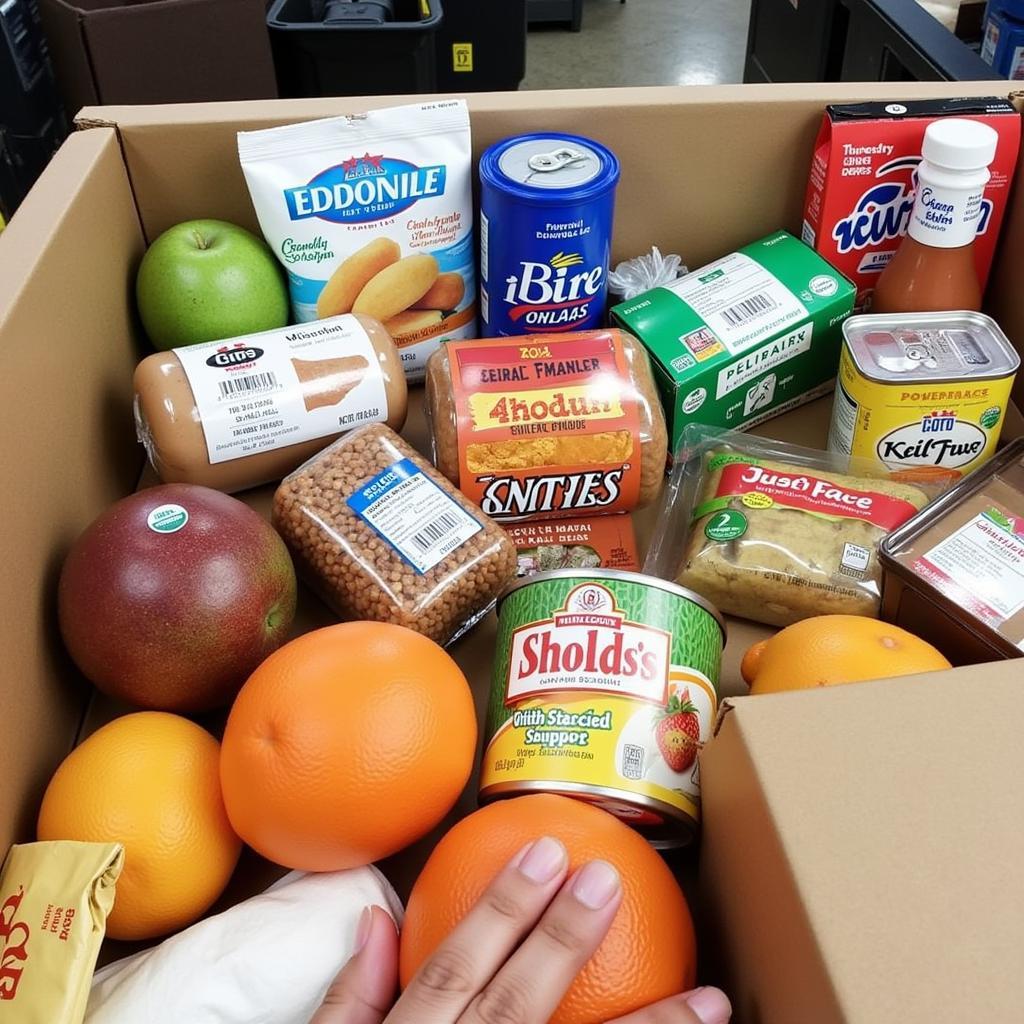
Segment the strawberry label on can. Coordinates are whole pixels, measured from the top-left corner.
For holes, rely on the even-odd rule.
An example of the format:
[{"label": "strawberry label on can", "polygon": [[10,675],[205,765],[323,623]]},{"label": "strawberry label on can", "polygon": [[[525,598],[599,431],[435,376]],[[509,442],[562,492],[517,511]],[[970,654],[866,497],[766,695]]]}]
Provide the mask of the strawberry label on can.
[{"label": "strawberry label on can", "polygon": [[481,775],[481,799],[537,790],[562,793],[600,804],[644,833],[657,846],[681,845],[691,838],[701,815],[698,754],[711,732],[718,706],[717,687],[725,633],[719,616],[704,600],[676,585],[627,572],[565,570],[538,574],[514,586],[501,601],[496,656]]}]

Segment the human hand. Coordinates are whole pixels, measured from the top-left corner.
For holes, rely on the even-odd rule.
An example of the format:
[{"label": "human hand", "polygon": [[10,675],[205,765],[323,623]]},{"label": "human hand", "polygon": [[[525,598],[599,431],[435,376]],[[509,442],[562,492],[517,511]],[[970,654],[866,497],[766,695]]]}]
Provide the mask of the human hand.
[{"label": "human hand", "polygon": [[[474,907],[419,970],[397,1002],[398,935],[390,917],[380,907],[368,908],[360,923],[355,954],[338,975],[310,1024],[503,1024],[545,1024],[579,972],[604,939],[622,899],[621,883],[614,867],[600,860],[585,865],[569,878],[567,852],[556,839],[543,838],[524,847],[497,876]],[[637,1011],[608,1024],[728,1024],[732,1012],[727,997],[715,988],[697,988]]]}]

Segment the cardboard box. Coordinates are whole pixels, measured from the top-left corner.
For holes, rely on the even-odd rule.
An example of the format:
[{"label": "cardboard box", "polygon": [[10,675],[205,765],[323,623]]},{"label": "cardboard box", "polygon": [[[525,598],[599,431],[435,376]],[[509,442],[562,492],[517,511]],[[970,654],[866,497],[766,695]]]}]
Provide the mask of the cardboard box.
[{"label": "cardboard box", "polygon": [[61,93],[70,115],[89,104],[158,103],[272,98],[278,93],[263,0],[39,0],[39,7]]},{"label": "cardboard box", "polygon": [[724,981],[734,998],[737,1020],[749,1024],[957,1024],[1020,1021],[1024,1004],[1024,977],[1010,966],[1024,938],[1024,787],[1019,770],[1024,701],[1019,660],[979,669],[971,668],[813,692],[741,698],[724,707],[717,736],[701,757],[705,826],[702,854],[702,889],[728,967]]},{"label": "cardboard box", "polygon": [[638,337],[649,353],[668,422],[670,452],[677,450],[685,426],[696,423],[738,430],[749,428],[834,390],[842,341],[842,322],[852,313],[855,288],[814,251],[787,232],[777,231],[672,282],[652,289],[611,309],[612,320]]},{"label": "cardboard box", "polygon": [[[761,764],[741,754],[714,788],[732,731],[761,713],[753,700],[732,712],[708,752],[709,820],[705,839],[706,891],[738,1005],[749,1011],[739,1024],[933,1023],[939,1019],[1011,1021],[1021,1016],[982,1012],[1006,1003],[979,1003],[989,980],[999,974],[999,999],[1018,994],[1024,913],[1008,916],[1024,888],[1019,847],[1000,847],[1010,822],[1020,822],[1018,739],[1006,740],[1007,724],[1022,717],[995,679],[1020,670],[1015,664],[960,671],[943,690],[902,690],[903,682],[758,700],[795,711],[786,733],[790,762],[840,787],[832,818],[808,813],[808,779],[793,812],[780,819],[815,885],[795,885],[769,814],[781,807],[790,776],[780,774],[762,797]],[[143,351],[132,299],[134,274],[147,241],[178,220],[214,215],[257,228],[234,148],[236,131],[400,102],[387,98],[89,109],[0,238],[0,343],[4,352],[3,452],[5,548],[0,613],[6,625],[0,693],[0,848],[32,835],[41,790],[75,739],[123,710],[95,697],[61,651],[55,619],[55,584],[63,556],[81,529],[107,505],[136,486],[143,461],[130,417],[131,373]],[[825,102],[992,93],[992,83],[891,83],[883,85],[738,86],[480,95],[470,98],[476,151],[509,134],[570,126],[598,137],[623,158],[613,260],[635,255],[655,244],[699,266],[779,227],[797,230],[813,141]],[[865,862],[863,884],[880,886],[889,899],[860,941],[878,946],[873,962],[891,965],[880,981],[895,1011],[878,1015],[878,988],[866,978],[850,983],[849,945],[820,945],[800,921],[828,919],[837,834],[850,832],[863,849],[875,840],[899,875],[877,871],[880,855]],[[886,765],[909,771],[912,757],[896,758],[901,746],[938,758],[938,732],[948,739],[948,760],[931,774],[915,767],[903,812],[922,827],[891,833],[892,807],[878,821],[845,799],[862,773],[884,802]],[[1024,263],[1024,190],[1018,188],[1004,231],[1002,254],[990,288],[990,310],[1012,339],[1024,339],[1019,269]],[[896,925],[926,905],[938,916],[951,894],[922,887],[936,857],[950,864],[962,850],[977,860],[961,860],[973,893],[990,883],[989,902],[956,900],[957,923],[907,939],[907,929]],[[453,652],[469,678],[482,716],[495,637],[493,618],[471,633]],[[824,444],[831,406],[827,397],[756,429],[789,440]],[[476,805],[474,780],[442,829],[383,865],[404,893],[441,830]],[[737,665],[745,648],[769,630],[734,620],[723,666],[723,693],[742,694]],[[940,949],[959,964],[943,978],[946,1018],[935,1015],[932,965]],[[298,631],[333,621],[324,607],[304,593]],[[427,435],[417,391],[406,435],[422,449]],[[745,871],[754,879],[740,908],[724,895]],[[642,542],[649,536],[656,508],[635,517]],[[693,875],[693,853],[672,858],[685,881]],[[790,921],[792,944],[764,923]],[[941,822],[931,811],[945,800],[954,812]],[[236,898],[255,884],[250,875],[231,887]],[[246,496],[266,511],[270,490]],[[1013,414],[1006,432],[1024,433],[1019,414]],[[900,903],[905,887],[914,886],[916,900]],[[703,956],[709,962],[715,946],[707,934]],[[965,819],[968,796],[980,802]],[[764,731],[757,752],[773,745]],[[978,939],[991,920],[990,941]]]}]

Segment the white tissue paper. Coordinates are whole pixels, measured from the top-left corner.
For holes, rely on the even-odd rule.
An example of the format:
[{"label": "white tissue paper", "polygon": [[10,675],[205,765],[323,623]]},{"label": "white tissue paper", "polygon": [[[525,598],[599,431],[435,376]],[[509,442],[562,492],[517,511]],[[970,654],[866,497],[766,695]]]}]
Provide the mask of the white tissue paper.
[{"label": "white tissue paper", "polygon": [[654,287],[670,283],[687,272],[687,268],[683,264],[680,256],[673,254],[662,256],[658,247],[653,247],[650,253],[619,263],[609,275],[608,280],[611,299],[615,303],[629,300]]},{"label": "white tissue paper", "polygon": [[400,922],[402,906],[389,882],[373,866],[345,871],[320,874],[291,873],[263,893],[196,924],[151,949],[106,966],[95,974],[85,1018],[86,1024],[308,1024],[332,980],[352,954],[358,922],[365,905],[382,905]]}]

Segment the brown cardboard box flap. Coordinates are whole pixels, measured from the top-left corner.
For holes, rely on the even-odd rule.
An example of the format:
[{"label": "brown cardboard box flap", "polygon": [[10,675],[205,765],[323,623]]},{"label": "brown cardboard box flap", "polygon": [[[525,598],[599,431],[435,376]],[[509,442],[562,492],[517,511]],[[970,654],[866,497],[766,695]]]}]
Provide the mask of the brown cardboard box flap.
[{"label": "brown cardboard box flap", "polygon": [[[617,192],[612,261],[636,256],[656,245],[664,252],[679,252],[689,266],[696,267],[783,226],[798,234],[809,159],[825,103],[892,97],[892,83],[830,83],[826,91],[817,83],[776,86],[695,86],[472,94],[469,98],[475,154],[502,137],[518,133],[571,128],[601,141],[627,160]],[[152,238],[178,220],[208,215],[210,197],[218,195],[218,215],[257,230],[256,219],[239,169],[236,132],[408,102],[410,97],[339,97],[287,101],[86,109],[79,115],[89,124],[103,118],[120,130],[147,237]],[[1007,95],[1007,81],[987,83],[900,83],[900,96]],[[187,191],[176,186],[183,176],[193,183]],[[655,217],[640,214],[653,205]]]},{"label": "brown cardboard box flap", "polygon": [[[934,1024],[1021,1020],[1024,995],[1020,958],[1024,943],[1024,699],[1019,660],[991,665],[818,690],[737,700],[702,756],[705,828],[701,875],[719,916],[719,934],[729,935],[729,955],[742,1021],[793,1024]],[[792,896],[772,910],[788,887]],[[832,991],[834,1006],[818,1000]]]},{"label": "brown cardboard box flap", "polygon": [[42,786],[75,737],[86,692],[63,652],[56,624],[55,591],[60,564],[71,542],[100,509],[132,489],[141,461],[130,422],[131,374],[137,355],[129,294],[143,242],[115,132],[107,129],[71,136],[0,237],[0,331],[4,353],[3,449],[0,472],[8,483],[0,615],[5,624],[0,711],[0,846],[9,837],[31,838]]}]

